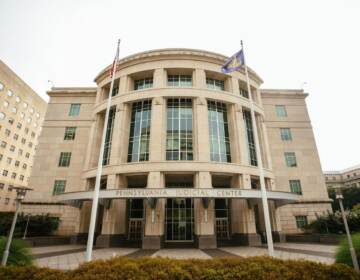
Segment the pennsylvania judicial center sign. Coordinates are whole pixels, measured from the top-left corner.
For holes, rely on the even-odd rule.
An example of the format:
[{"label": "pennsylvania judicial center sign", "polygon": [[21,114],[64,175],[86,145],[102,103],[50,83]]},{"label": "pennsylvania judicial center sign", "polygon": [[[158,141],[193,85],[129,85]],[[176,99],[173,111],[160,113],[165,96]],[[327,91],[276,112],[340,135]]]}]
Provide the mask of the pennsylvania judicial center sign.
[{"label": "pennsylvania judicial center sign", "polygon": [[[142,198],[261,198],[261,191],[256,189],[221,188],[124,188],[122,189],[116,189],[100,190],[99,198],[108,199],[119,199]],[[78,200],[91,200],[93,196],[93,191],[84,191],[82,192],[74,192],[64,193],[57,196],[57,201]],[[289,192],[267,191],[268,197],[270,199],[282,199],[295,201],[299,200],[300,196]]]}]

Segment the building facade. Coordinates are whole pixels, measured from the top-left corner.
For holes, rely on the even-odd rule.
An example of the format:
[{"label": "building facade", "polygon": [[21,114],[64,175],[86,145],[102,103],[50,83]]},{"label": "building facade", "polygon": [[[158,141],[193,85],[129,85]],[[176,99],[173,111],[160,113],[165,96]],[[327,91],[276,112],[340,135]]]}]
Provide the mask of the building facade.
[{"label": "building facade", "polygon": [[60,234],[74,235],[79,240],[86,238],[89,225],[92,192],[94,188],[107,100],[112,95],[111,108],[106,133],[99,207],[96,230],[96,241],[99,246],[130,245],[151,248],[178,246],[196,246],[202,248],[213,248],[220,244],[260,244],[265,235],[253,126],[251,120],[249,94],[253,97],[262,158],[264,163],[266,186],[269,198],[270,217],[274,239],[280,241],[285,233],[301,232],[302,227],[316,215],[331,210],[305,100],[307,94],[300,90],[260,90],[261,79],[253,70],[249,70],[251,92],[247,92],[244,71],[222,74],[220,68],[227,58],[215,53],[189,49],[166,49],[145,52],[123,58],[119,63],[115,77],[115,87],[110,94],[109,66],[95,78],[96,88],[52,88],[48,93],[50,98],[30,185],[37,189],[28,196],[28,211],[45,211],[61,217]]},{"label": "building facade", "polygon": [[324,171],[325,183],[326,181],[327,188],[331,189],[344,188],[355,187],[359,187],[360,189],[360,165],[356,165],[346,169],[338,171]]},{"label": "building facade", "polygon": [[12,188],[16,186],[28,187],[28,182],[31,172],[35,150],[46,110],[47,103],[21,79],[3,62],[0,59],[0,211],[4,212],[15,211],[15,203],[16,191]]}]

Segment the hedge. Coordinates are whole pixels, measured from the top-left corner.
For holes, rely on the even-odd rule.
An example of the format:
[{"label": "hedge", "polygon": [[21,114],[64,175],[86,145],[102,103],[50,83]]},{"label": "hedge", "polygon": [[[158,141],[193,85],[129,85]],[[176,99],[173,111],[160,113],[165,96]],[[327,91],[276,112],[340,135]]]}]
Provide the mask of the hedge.
[{"label": "hedge", "polygon": [[118,257],[108,260],[99,260],[84,264],[72,271],[63,271],[32,266],[10,266],[0,268],[0,279],[5,280],[25,280],[29,279],[36,280],[93,280],[98,279],[105,280],[109,279],[114,280],[118,279],[163,280],[171,279],[184,280],[224,280],[236,279],[251,280],[277,280],[282,279],[287,280],[291,279],[302,280],[343,280],[351,280],[360,279],[360,275],[347,265],[341,264],[327,265],[308,261],[282,260],[268,257],[232,258],[218,258],[210,260],[191,259],[185,260],[177,260],[166,258],[143,258],[133,259],[122,257]]}]

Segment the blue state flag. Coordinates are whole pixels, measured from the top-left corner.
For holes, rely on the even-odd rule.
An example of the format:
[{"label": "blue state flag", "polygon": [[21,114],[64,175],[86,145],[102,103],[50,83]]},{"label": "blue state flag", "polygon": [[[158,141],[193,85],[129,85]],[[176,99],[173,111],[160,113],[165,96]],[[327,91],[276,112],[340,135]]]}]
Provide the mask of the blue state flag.
[{"label": "blue state flag", "polygon": [[231,73],[231,72],[239,70],[245,63],[243,50],[240,50],[240,51],[231,56],[221,68],[221,71],[224,73]]}]

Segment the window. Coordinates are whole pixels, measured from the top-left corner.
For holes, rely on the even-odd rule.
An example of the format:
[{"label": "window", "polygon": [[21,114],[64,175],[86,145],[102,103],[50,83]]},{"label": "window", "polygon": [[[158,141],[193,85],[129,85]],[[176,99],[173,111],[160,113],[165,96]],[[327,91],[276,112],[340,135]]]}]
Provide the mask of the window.
[{"label": "window", "polygon": [[4,101],[3,104],[6,109],[9,105],[9,102],[8,101]]},{"label": "window", "polygon": [[243,117],[245,125],[247,136],[248,149],[249,155],[250,165],[255,166],[257,166],[257,159],[255,142],[254,133],[252,123],[251,113],[249,111],[243,110]]},{"label": "window", "polygon": [[4,87],[4,86],[1,82],[0,84],[0,91],[2,91]]},{"label": "window", "polygon": [[26,143],[26,139],[24,138],[22,138],[21,141],[22,144],[25,144]]},{"label": "window", "polygon": [[80,108],[81,104],[72,104],[70,105],[69,116],[78,116],[80,112]]},{"label": "window", "polygon": [[16,107],[12,107],[11,110],[12,113],[16,114],[17,112],[17,108]]},{"label": "window", "polygon": [[119,87],[113,87],[112,94],[111,96],[113,97],[117,95],[118,95],[119,89]]},{"label": "window", "polygon": [[242,88],[240,88],[239,91],[240,91],[240,95],[246,98],[250,98],[249,97],[248,91]]},{"label": "window", "polygon": [[36,118],[39,119],[40,117],[40,115],[37,111],[36,116]]},{"label": "window", "polygon": [[146,161],[149,160],[149,150],[150,134],[151,112],[151,100],[143,100],[143,101],[132,103],[132,110],[130,128],[129,144],[128,153],[128,162]]},{"label": "window", "polygon": [[14,134],[13,137],[14,140],[17,140],[18,138],[18,134]]},{"label": "window", "polygon": [[4,189],[4,185],[5,187],[4,183],[0,183],[0,190]]},{"label": "window", "polygon": [[14,152],[15,150],[15,146],[13,145],[10,146],[10,151]]},{"label": "window", "polygon": [[28,106],[29,105],[25,102],[23,102],[23,107],[26,109]]},{"label": "window", "polygon": [[10,90],[8,90],[7,93],[8,96],[11,97],[13,96],[13,92]]},{"label": "window", "polygon": [[224,91],[225,89],[224,82],[223,80],[219,80],[211,78],[206,78],[206,82],[207,88],[212,89]]},{"label": "window", "polygon": [[22,125],[21,123],[17,123],[17,128],[20,129],[21,129]]},{"label": "window", "polygon": [[7,130],[6,128],[5,133],[8,137],[9,136],[11,132],[8,128]]},{"label": "window", "polygon": [[27,123],[31,123],[32,119],[33,118],[29,117],[28,116]]},{"label": "window", "polygon": [[29,130],[30,129],[26,127],[25,129],[25,133],[28,134]]},{"label": "window", "polygon": [[286,108],[284,105],[275,105],[276,111],[277,116],[280,117],[287,117],[287,113]]},{"label": "window", "polygon": [[289,183],[290,187],[290,191],[293,193],[299,194],[301,195],[302,193],[300,180],[290,180]]},{"label": "window", "polygon": [[59,162],[58,166],[61,167],[68,167],[70,164],[71,156],[71,152],[61,152],[60,155]]},{"label": "window", "polygon": [[291,141],[292,139],[292,137],[290,128],[280,128],[281,139],[284,141]]},{"label": "window", "polygon": [[226,104],[214,101],[208,101],[208,117],[209,127],[210,149],[210,157],[212,161],[227,162],[231,162],[230,145],[227,116],[227,108]]},{"label": "window", "polygon": [[111,147],[112,139],[112,134],[114,123],[115,116],[116,112],[116,107],[114,106],[115,107],[111,107],[109,113],[109,118],[108,120],[106,134],[104,146],[104,150],[103,165],[105,165],[109,164],[110,158]]},{"label": "window", "polygon": [[53,195],[57,195],[61,194],[65,192],[66,181],[64,180],[55,180],[53,190]]},{"label": "window", "polygon": [[12,158],[8,157],[7,160],[7,164],[11,164],[12,160]]},{"label": "window", "polygon": [[13,172],[11,176],[12,179],[16,179],[17,174]]},{"label": "window", "polygon": [[6,148],[7,142],[3,141],[2,141],[0,145],[2,148]]},{"label": "window", "polygon": [[36,137],[35,136],[35,132],[32,132],[31,135],[32,138]]},{"label": "window", "polygon": [[20,175],[19,178],[20,181],[23,181],[24,179],[24,175]]},{"label": "window", "polygon": [[27,158],[31,157],[30,156],[30,153],[27,152],[25,156]]},{"label": "window", "polygon": [[27,169],[27,164],[25,162],[22,167],[23,169]]},{"label": "window", "polygon": [[76,127],[66,127],[65,130],[64,140],[74,140],[75,138]]},{"label": "window", "polygon": [[149,78],[139,79],[134,81],[134,90],[139,90],[148,88],[152,88],[153,86],[153,78],[151,77],[147,77]]},{"label": "window", "polygon": [[31,143],[30,141],[28,144],[28,148],[29,146],[31,148],[33,145],[32,141]]},{"label": "window", "polygon": [[0,112],[0,120],[1,120],[5,119],[6,115],[4,114],[6,113]]},{"label": "window", "polygon": [[167,84],[170,87],[192,87],[192,79],[191,75],[168,75]]},{"label": "window", "polygon": [[23,150],[22,149],[18,149],[18,154],[21,156],[23,154]]},{"label": "window", "polygon": [[2,172],[3,176],[7,177],[6,176],[8,175],[8,171],[7,170],[3,170],[3,174]]},{"label": "window", "polygon": [[10,200],[10,198],[5,198],[5,205],[8,205]]},{"label": "window", "polygon": [[8,192],[12,192],[13,190],[13,185],[9,185],[8,188]]},{"label": "window", "polygon": [[298,229],[303,229],[307,224],[308,226],[307,216],[295,216],[296,221],[296,225]]},{"label": "window", "polygon": [[285,159],[287,167],[296,167],[297,165],[296,156],[294,152],[285,152],[284,155],[285,155]]},{"label": "window", "polygon": [[9,118],[8,122],[10,122],[8,123],[12,125],[14,123],[14,119],[10,118]]},{"label": "window", "polygon": [[3,154],[0,154],[0,162],[2,160],[3,156]]},{"label": "window", "polygon": [[18,96],[16,96],[15,99],[17,103],[20,103],[21,101],[20,97]]},{"label": "window", "polygon": [[30,108],[30,110],[29,110],[32,115],[34,112],[34,108]]},{"label": "window", "polygon": [[15,166],[18,167],[20,163],[20,161],[16,160],[15,162]]},{"label": "window", "polygon": [[25,113],[21,112],[20,115],[21,119],[24,119],[25,117]]},{"label": "window", "polygon": [[173,99],[167,99],[167,128],[166,151],[166,160],[193,160],[193,156],[192,121],[192,99],[181,99],[175,98]]}]

